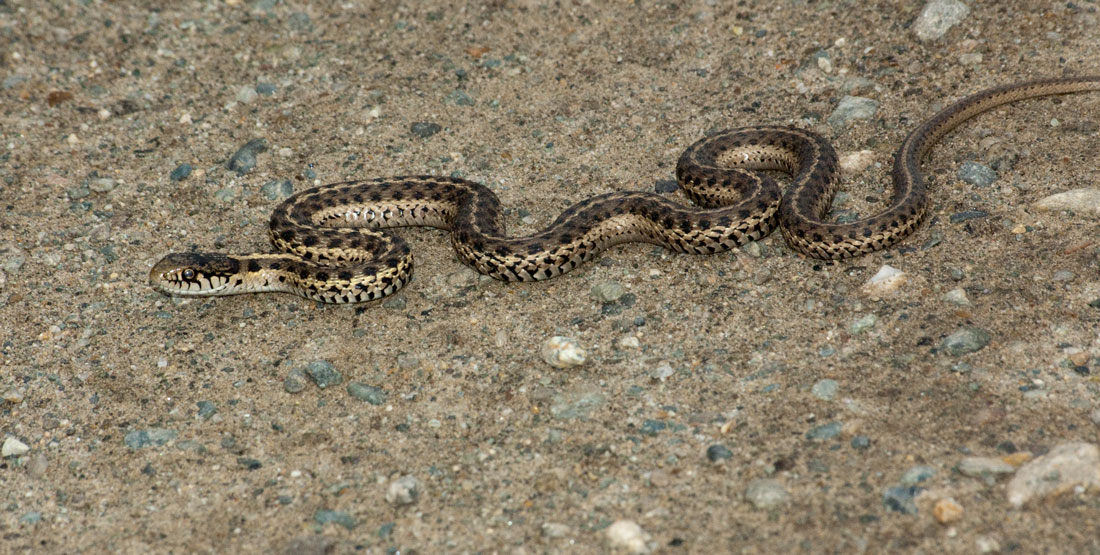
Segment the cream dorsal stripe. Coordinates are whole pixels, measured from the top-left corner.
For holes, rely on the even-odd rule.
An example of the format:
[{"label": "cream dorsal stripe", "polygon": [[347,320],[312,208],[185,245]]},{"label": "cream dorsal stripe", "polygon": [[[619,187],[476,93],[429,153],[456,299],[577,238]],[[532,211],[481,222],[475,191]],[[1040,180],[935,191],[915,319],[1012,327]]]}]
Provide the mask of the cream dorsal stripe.
[{"label": "cream dorsal stripe", "polygon": [[[271,215],[269,235],[278,252],[237,255],[217,253],[175,253],[165,256],[150,271],[150,285],[163,293],[184,296],[209,296],[259,292],[287,292],[323,302],[348,303],[376,300],[396,292],[410,280],[413,264],[408,244],[388,228],[424,225],[448,231],[459,259],[479,272],[504,281],[544,280],[570,271],[612,245],[643,241],[688,254],[708,254],[728,250],[765,236],[778,225],[792,249],[809,257],[832,260],[858,256],[886,248],[909,236],[927,216],[930,195],[918,164],[936,142],[964,121],[1000,105],[1028,98],[1100,90],[1100,75],[1035,80],[984,90],[955,102],[913,130],[896,151],[893,172],[894,197],[886,210],[858,221],[840,224],[823,221],[838,186],[837,155],[827,141],[816,133],[787,126],[753,126],[724,131],[696,142],[681,155],[675,172],[684,192],[698,207],[687,206],[650,192],[617,192],[594,196],[569,207],[547,228],[526,237],[507,237],[500,200],[487,187],[464,179],[430,176],[391,177],[329,184],[296,193],[278,206]],[[792,175],[792,185],[784,196],[773,179],[758,170],[778,170]]]}]

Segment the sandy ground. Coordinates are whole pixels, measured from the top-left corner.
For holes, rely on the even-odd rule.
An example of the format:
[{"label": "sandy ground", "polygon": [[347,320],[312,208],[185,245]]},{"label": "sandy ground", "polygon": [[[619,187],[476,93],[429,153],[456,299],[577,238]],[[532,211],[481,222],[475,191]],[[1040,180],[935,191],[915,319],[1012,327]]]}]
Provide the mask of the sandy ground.
[{"label": "sandy ground", "polygon": [[[1100,496],[1085,487],[1014,507],[1006,490],[1016,468],[1066,442],[1100,443],[1092,415],[1100,405],[1100,220],[1086,211],[1039,211],[1034,203],[1052,194],[1100,184],[1100,94],[1028,101],[986,114],[949,136],[924,165],[936,189],[932,219],[900,247],[829,267],[798,257],[775,234],[750,248],[705,258],[672,254],[647,245],[622,246],[564,277],[534,285],[482,279],[458,263],[443,232],[406,229],[418,259],[414,282],[391,300],[354,307],[326,307],[285,294],[182,301],[161,296],[145,284],[150,265],[169,251],[266,251],[265,219],[288,190],[355,177],[431,173],[482,180],[500,195],[515,234],[538,230],[572,202],[607,191],[666,189],[681,150],[711,130],[758,123],[798,124],[829,136],[843,157],[866,151],[871,164],[850,174],[833,214],[869,213],[888,200],[890,158],[907,131],[952,100],[987,87],[1035,77],[1100,73],[1100,6],[1095,2],[971,1],[969,14],[938,39],[918,40],[914,26],[923,6],[906,2],[494,2],[459,9],[443,3],[241,1],[131,2],[27,2],[0,0],[0,433],[13,451],[0,461],[0,552],[564,553],[569,552],[1100,552]],[[585,365],[556,370],[538,352],[555,335],[573,336],[588,353]],[[904,271],[909,281],[889,295],[869,295],[860,288],[884,263]],[[247,174],[227,169],[226,160],[253,138],[267,144]],[[831,120],[846,95],[871,99],[878,107],[865,119]],[[959,179],[969,161],[996,169],[992,185]],[[1009,469],[965,470],[967,456],[1009,463]],[[617,287],[626,294],[604,303],[592,293]],[[954,350],[960,330],[978,343]]]}]

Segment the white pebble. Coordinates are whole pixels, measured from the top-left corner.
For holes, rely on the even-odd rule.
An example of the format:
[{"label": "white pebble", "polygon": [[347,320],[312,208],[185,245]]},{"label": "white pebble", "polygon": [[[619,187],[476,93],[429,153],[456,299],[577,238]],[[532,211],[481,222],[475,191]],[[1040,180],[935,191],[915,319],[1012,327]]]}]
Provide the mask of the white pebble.
[{"label": "white pebble", "polygon": [[1092,188],[1084,188],[1067,191],[1046,197],[1035,203],[1036,207],[1043,210],[1052,211],[1070,210],[1081,214],[1090,213],[1100,216],[1100,189]]},{"label": "white pebble", "polygon": [[544,343],[541,354],[544,361],[553,367],[558,368],[564,368],[582,365],[586,360],[586,353],[575,339],[569,337],[555,336],[549,339]]},{"label": "white pebble", "polygon": [[5,457],[21,456],[31,450],[28,446],[17,439],[13,437],[7,437],[0,448],[0,456]]},{"label": "white pebble", "polygon": [[784,486],[776,480],[772,479],[756,479],[747,486],[744,496],[752,505],[758,509],[770,509],[787,504],[790,500],[790,495]]},{"label": "white pebble", "polygon": [[965,65],[977,65],[982,63],[983,59],[983,55],[980,53],[964,53],[959,56],[959,60],[960,64]]},{"label": "white pebble", "polygon": [[619,344],[620,347],[626,349],[637,349],[641,347],[638,337],[632,336],[626,336],[620,339]]},{"label": "white pebble", "polygon": [[844,176],[851,176],[860,173],[872,164],[874,160],[874,151],[870,150],[862,150],[844,154],[839,159],[839,166]]},{"label": "white pebble", "polygon": [[178,121],[181,124],[188,124],[194,123],[190,114],[185,112],[180,117]]},{"label": "white pebble", "polygon": [[1100,448],[1092,444],[1081,442],[1071,442],[1056,446],[1050,452],[1031,461],[1020,468],[1007,486],[1008,501],[1015,507],[1019,507],[1034,499],[1053,497],[1081,487],[1087,489],[1100,488]]},{"label": "white pebble", "polygon": [[961,288],[956,288],[949,291],[942,297],[945,302],[962,306],[970,305],[970,301],[967,296],[965,290]]},{"label": "white pebble", "polygon": [[670,377],[674,374],[674,369],[668,364],[663,364],[658,366],[655,370],[651,372],[651,377],[658,380],[663,381]]},{"label": "white pebble", "polygon": [[610,525],[606,530],[606,536],[609,544],[612,549],[624,550],[632,554],[647,554],[653,550],[648,544],[652,537],[632,520],[619,520]]},{"label": "white pebble", "polygon": [[895,291],[907,282],[907,278],[905,273],[888,265],[883,265],[874,276],[867,281],[862,287],[862,291],[869,295],[878,296],[887,294]]},{"label": "white pebble", "polygon": [[97,115],[101,120],[105,120],[110,118],[112,113],[108,110],[102,108],[98,110]]},{"label": "white pebble", "polygon": [[287,158],[291,157],[293,154],[293,150],[287,147],[282,147],[284,148],[279,149],[278,153],[280,157]]},{"label": "white pebble", "polygon": [[418,489],[419,485],[415,477],[411,475],[407,475],[391,482],[385,495],[386,501],[391,504],[397,506],[412,504],[418,497],[419,493]]}]

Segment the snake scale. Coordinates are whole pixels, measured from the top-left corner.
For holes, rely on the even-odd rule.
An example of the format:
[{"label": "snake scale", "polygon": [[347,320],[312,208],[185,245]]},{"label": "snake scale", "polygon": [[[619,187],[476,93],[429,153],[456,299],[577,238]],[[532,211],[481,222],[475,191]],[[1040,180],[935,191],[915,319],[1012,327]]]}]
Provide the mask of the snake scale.
[{"label": "snake scale", "polygon": [[[410,280],[414,260],[407,242],[387,228],[426,226],[450,231],[451,242],[461,261],[479,272],[504,281],[540,281],[570,271],[612,245],[630,242],[652,243],[677,252],[700,254],[718,253],[764,237],[778,225],[792,249],[811,258],[834,260],[857,256],[886,248],[909,236],[927,216],[931,197],[918,164],[936,142],[964,121],[1006,103],[1043,96],[1100,90],[1100,75],[1033,80],[984,90],[957,101],[911,131],[896,152],[892,174],[894,189],[890,206],[876,215],[848,223],[824,222],[838,183],[837,153],[821,135],[794,127],[765,125],[726,130],[692,144],[678,160],[676,175],[686,196],[699,207],[686,206],[651,192],[615,192],[594,196],[572,205],[544,230],[522,238],[506,236],[501,203],[493,192],[481,184],[457,178],[430,176],[389,177],[323,185],[294,194],[273,210],[268,233],[278,252],[237,255],[217,253],[172,253],[153,265],[149,284],[163,293],[184,296],[205,296],[277,291],[331,303],[350,303],[374,300],[394,293]],[[785,196],[775,181],[761,170],[777,170],[793,176]]]}]

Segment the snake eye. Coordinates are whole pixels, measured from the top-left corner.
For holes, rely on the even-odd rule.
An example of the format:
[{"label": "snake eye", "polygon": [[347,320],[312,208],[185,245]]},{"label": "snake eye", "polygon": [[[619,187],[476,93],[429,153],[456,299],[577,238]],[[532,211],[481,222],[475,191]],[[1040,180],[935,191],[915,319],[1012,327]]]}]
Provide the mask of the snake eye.
[{"label": "snake eye", "polygon": [[181,275],[184,279],[189,280],[194,279],[195,275],[195,271],[191,268],[187,268],[182,271]]}]

